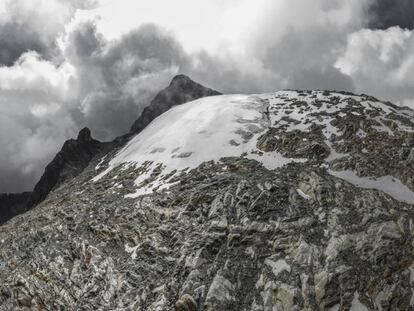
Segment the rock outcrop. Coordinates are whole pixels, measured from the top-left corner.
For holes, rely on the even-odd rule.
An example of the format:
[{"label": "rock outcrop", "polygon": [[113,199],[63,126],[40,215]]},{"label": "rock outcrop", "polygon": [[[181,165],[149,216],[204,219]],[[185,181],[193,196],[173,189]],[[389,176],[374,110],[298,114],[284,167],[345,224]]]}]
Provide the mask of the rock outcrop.
[{"label": "rock outcrop", "polygon": [[60,184],[35,208],[0,227],[0,310],[133,310],[158,311],[167,310],[192,311],[235,310],[267,311],[280,310],[414,310],[414,205],[413,168],[411,160],[414,111],[378,101],[369,96],[317,91],[282,91],[273,94],[225,96],[197,101],[176,107],[156,120],[119,150],[95,158],[79,175]]},{"label": "rock outcrop", "polygon": [[28,192],[17,194],[0,194],[0,224],[19,214],[23,213],[43,201],[46,197],[54,188],[76,176],[85,169],[93,157],[104,151],[108,144],[102,143],[92,138],[89,128],[83,128],[79,133],[77,139],[71,139],[66,141],[61,149],[47,166],[39,181],[35,186],[32,192]]},{"label": "rock outcrop", "polygon": [[157,94],[148,107],[144,109],[141,115],[134,123],[131,128],[131,133],[138,133],[144,129],[151,121],[174,106],[183,104],[190,101],[209,96],[220,95],[222,94],[220,92],[213,90],[195,82],[185,75],[177,75],[172,80],[169,86]]},{"label": "rock outcrop", "polygon": [[92,138],[90,130],[85,127],[79,133],[77,139],[71,139],[66,141],[60,151],[56,155],[52,161],[47,165],[43,174],[39,181],[35,186],[28,203],[28,208],[30,208],[44,200],[51,190],[65,181],[78,175],[88,165],[92,158],[102,151],[104,144]]}]

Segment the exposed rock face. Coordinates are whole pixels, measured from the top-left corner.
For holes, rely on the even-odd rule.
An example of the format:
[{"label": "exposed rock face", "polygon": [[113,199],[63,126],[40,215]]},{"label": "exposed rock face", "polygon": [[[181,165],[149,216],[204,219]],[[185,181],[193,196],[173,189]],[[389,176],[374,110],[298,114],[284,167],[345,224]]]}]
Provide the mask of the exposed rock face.
[{"label": "exposed rock face", "polygon": [[1,224],[15,216],[22,213],[26,211],[28,201],[31,195],[31,192],[23,192],[25,193],[11,194],[0,194],[0,224]]},{"label": "exposed rock face", "polygon": [[50,191],[55,187],[63,182],[76,176],[87,166],[93,157],[103,150],[104,144],[92,138],[90,130],[85,127],[79,133],[77,139],[70,139],[65,142],[61,150],[47,166],[40,180],[35,186],[27,206],[30,208],[44,200]]},{"label": "exposed rock face", "polygon": [[100,142],[92,138],[89,128],[84,128],[79,133],[77,139],[71,139],[66,141],[61,149],[54,158],[47,166],[41,178],[34,188],[33,192],[28,192],[17,194],[0,194],[0,224],[19,214],[23,213],[31,208],[45,199],[49,192],[62,183],[76,176],[85,169],[93,157],[105,150],[104,148],[108,145]]},{"label": "exposed rock face", "polygon": [[183,104],[190,101],[209,96],[220,95],[222,94],[219,92],[205,87],[193,81],[188,77],[184,75],[176,75],[173,79],[168,87],[157,94],[155,98],[152,100],[150,105],[144,109],[140,117],[136,120],[131,128],[131,132],[138,133],[144,129],[151,121],[174,106]]},{"label": "exposed rock face", "polygon": [[[181,137],[180,150],[170,153],[168,140],[161,140],[168,133],[154,122],[133,139],[120,151],[108,154],[105,159],[97,158],[78,176],[63,183],[35,208],[0,227],[0,310],[57,309],[108,310],[250,310],[254,311],[297,310],[413,310],[414,268],[414,205],[413,168],[411,160],[414,111],[379,102],[371,97],[315,91],[311,92],[290,91],[247,97],[223,97],[227,105],[225,110],[218,109],[223,124],[205,115],[192,121],[200,125],[193,132],[197,139],[192,142],[190,134]],[[200,164],[196,161],[200,156],[194,146],[214,152],[226,150],[226,156],[218,160],[211,154]],[[194,102],[173,109],[162,117],[165,122],[183,110],[192,111]],[[229,135],[228,146],[214,145],[216,134]],[[157,149],[151,143],[145,149],[143,137],[161,141]],[[138,158],[127,157],[130,152],[139,152]],[[142,189],[152,190],[145,195],[138,195]],[[206,132],[209,124],[217,127]],[[184,167],[190,168],[168,170],[172,167]],[[231,118],[222,117],[225,111]],[[118,158],[131,161],[113,161]],[[205,140],[212,144],[204,147]]]}]

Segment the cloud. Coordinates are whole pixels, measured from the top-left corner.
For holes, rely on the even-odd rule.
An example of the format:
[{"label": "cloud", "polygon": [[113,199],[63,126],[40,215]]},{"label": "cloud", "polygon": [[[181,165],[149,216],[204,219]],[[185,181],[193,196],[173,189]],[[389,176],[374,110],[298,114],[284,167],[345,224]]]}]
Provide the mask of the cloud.
[{"label": "cloud", "polygon": [[49,59],[57,53],[56,48],[56,36],[64,30],[64,26],[73,16],[77,9],[89,9],[96,5],[95,1],[65,0],[3,0],[0,6],[0,64],[10,66],[24,53],[28,51],[35,51],[45,58]]},{"label": "cloud", "polygon": [[371,3],[369,9],[369,13],[370,21],[367,27],[374,29],[387,29],[391,27],[396,26],[403,28],[412,29],[414,28],[414,2],[411,0],[376,0]]},{"label": "cloud", "polygon": [[412,73],[414,70],[414,31],[404,30],[399,27],[393,27],[386,30],[374,30],[364,29],[350,35],[348,41],[347,46],[344,52],[338,60],[336,66],[343,73],[349,75],[357,86],[358,91],[375,95],[381,98],[394,101],[401,104],[410,106],[414,108],[414,79]]},{"label": "cloud", "polygon": [[334,89],[350,91],[356,89],[351,78],[333,66],[347,43],[347,35],[360,28],[363,23],[363,16],[366,6],[359,1],[354,0],[348,1],[317,0],[313,2],[297,0],[283,0],[279,1],[261,0],[261,5],[267,9],[245,29],[241,30],[244,34],[240,39],[237,51],[224,47],[217,53],[204,51],[193,56],[194,66],[193,70],[189,72],[192,76],[209,85],[227,92],[264,92],[287,88],[313,89],[318,88]]},{"label": "cloud", "polygon": [[70,68],[65,66],[57,67],[44,60],[35,52],[30,52],[21,56],[12,67],[0,67],[0,141],[2,145],[0,149],[0,189],[7,191],[22,189],[30,189],[39,176],[45,165],[53,156],[57,149],[62,145],[63,141],[72,131],[75,126],[70,118],[62,109],[60,104],[67,93],[66,87],[70,74]]}]

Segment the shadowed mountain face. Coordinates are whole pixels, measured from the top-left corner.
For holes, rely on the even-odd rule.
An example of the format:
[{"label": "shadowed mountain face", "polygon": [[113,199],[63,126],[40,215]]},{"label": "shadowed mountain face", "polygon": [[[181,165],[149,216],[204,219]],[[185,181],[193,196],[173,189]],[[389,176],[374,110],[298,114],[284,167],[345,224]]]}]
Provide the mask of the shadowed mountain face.
[{"label": "shadowed mountain face", "polygon": [[48,193],[54,188],[63,182],[76,176],[88,165],[91,159],[103,149],[104,144],[92,138],[89,128],[85,128],[80,131],[76,140],[74,139],[67,140],[64,144],[61,150],[50,163],[46,166],[44,173],[39,181],[35,186],[32,194],[28,203],[28,208],[32,207],[45,199]]},{"label": "shadowed mountain face", "polygon": [[190,101],[209,96],[220,95],[222,94],[219,92],[205,87],[195,82],[185,75],[176,75],[173,79],[168,87],[158,93],[149,106],[144,109],[141,115],[134,123],[131,129],[131,132],[138,133],[144,129],[151,121],[174,106],[182,104]]},{"label": "shadowed mountain face", "polygon": [[0,224],[1,224],[15,216],[22,213],[26,211],[27,207],[28,199],[29,201],[32,192],[23,192],[25,193],[13,194],[0,194]]},{"label": "shadowed mountain face", "polygon": [[47,166],[39,182],[35,186],[33,192],[27,192],[19,194],[0,194],[0,224],[19,214],[20,214],[30,209],[45,199],[48,193],[65,181],[78,175],[89,163],[92,158],[100,152],[104,150],[105,143],[102,143],[92,138],[89,128],[84,128],[79,133],[77,139],[71,139],[66,141],[61,149]]}]

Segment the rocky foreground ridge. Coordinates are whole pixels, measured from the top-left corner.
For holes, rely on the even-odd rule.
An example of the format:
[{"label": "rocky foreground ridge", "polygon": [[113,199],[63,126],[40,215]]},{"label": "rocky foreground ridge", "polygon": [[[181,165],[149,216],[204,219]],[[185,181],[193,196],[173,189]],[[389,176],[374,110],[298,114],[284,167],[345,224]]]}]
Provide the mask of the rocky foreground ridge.
[{"label": "rocky foreground ridge", "polygon": [[414,310],[414,249],[413,245],[414,193],[414,111],[379,101],[371,96],[323,91],[281,91],[272,94],[215,96],[197,100],[171,109],[152,122],[141,132],[113,148],[103,156],[95,156],[80,174],[60,184],[38,206],[0,226],[0,310],[256,310]]}]

